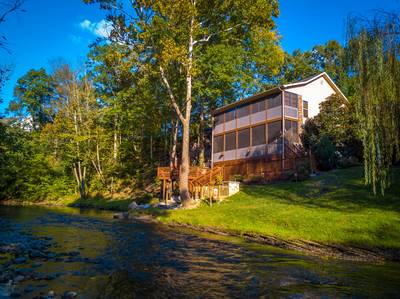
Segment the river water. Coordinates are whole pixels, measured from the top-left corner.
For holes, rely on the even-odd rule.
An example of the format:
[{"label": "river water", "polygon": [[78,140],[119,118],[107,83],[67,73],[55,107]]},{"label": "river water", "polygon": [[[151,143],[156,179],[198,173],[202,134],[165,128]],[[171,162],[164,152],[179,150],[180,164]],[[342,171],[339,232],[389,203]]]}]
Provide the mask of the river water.
[{"label": "river water", "polygon": [[60,298],[68,292],[74,292],[81,298],[307,298],[400,298],[400,264],[392,262],[378,264],[322,259],[268,246],[245,242],[238,238],[217,236],[180,229],[176,230],[153,224],[112,220],[112,213],[63,208],[13,207],[0,207],[0,247],[3,251],[0,255],[0,298],[18,297],[25,298]]}]

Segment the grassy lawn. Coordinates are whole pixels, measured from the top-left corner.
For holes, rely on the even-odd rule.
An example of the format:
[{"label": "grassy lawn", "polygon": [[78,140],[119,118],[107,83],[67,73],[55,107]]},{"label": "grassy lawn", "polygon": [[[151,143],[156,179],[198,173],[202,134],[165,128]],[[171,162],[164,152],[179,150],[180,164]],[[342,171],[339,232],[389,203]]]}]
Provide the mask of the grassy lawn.
[{"label": "grassy lawn", "polygon": [[263,235],[272,236],[287,240],[304,240],[330,244],[400,249],[400,168],[394,168],[392,184],[385,197],[372,195],[369,187],[365,187],[363,183],[363,169],[359,167],[346,169],[332,171],[302,182],[283,182],[259,186],[242,186],[242,191],[223,202],[212,206],[204,205],[197,209],[173,211],[157,215],[158,219],[165,222],[176,222],[194,225],[212,227],[244,233],[255,233]]}]

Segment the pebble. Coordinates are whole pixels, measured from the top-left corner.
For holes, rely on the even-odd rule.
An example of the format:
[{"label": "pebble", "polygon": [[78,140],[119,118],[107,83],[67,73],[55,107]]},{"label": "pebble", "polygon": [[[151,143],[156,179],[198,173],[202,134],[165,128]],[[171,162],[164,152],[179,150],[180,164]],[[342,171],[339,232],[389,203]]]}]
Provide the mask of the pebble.
[{"label": "pebble", "polygon": [[72,291],[67,291],[63,294],[62,299],[72,299],[77,297],[77,293]]},{"label": "pebble", "polygon": [[32,285],[28,285],[24,290],[25,293],[30,293],[34,291],[34,287]]},{"label": "pebble", "polygon": [[22,275],[18,275],[18,276],[14,278],[15,283],[16,282],[20,282],[24,280],[25,278],[26,277]]},{"label": "pebble", "polygon": [[27,258],[25,257],[19,257],[17,258],[13,261],[17,264],[22,264],[27,262]]}]

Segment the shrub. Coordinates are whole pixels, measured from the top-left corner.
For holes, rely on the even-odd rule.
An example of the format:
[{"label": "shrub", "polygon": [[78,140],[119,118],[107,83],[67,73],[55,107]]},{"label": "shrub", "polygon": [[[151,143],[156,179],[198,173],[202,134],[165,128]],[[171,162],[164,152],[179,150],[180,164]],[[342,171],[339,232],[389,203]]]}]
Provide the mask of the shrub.
[{"label": "shrub", "polygon": [[244,181],[244,179],[243,175],[237,174],[233,175],[231,175],[230,178],[231,181],[235,181],[242,182]]},{"label": "shrub", "polygon": [[245,181],[244,179],[244,183],[249,184],[261,184],[265,183],[265,180],[263,176],[259,175],[253,175],[249,176]]},{"label": "shrub", "polygon": [[307,179],[310,175],[311,171],[311,167],[310,162],[309,160],[305,160],[300,163],[297,163],[296,166],[296,175],[295,179],[300,181],[303,180]]}]

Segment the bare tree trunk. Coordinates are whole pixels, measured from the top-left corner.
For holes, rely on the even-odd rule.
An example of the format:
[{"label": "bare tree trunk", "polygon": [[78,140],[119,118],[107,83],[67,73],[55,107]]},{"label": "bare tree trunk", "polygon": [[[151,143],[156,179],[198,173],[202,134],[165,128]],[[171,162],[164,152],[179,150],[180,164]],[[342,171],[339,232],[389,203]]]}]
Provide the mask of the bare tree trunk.
[{"label": "bare tree trunk", "polygon": [[193,49],[194,43],[193,35],[194,17],[191,18],[190,24],[190,28],[188,51],[188,63],[186,77],[186,84],[187,88],[186,99],[186,105],[185,118],[182,123],[183,129],[182,150],[179,185],[180,191],[180,195],[184,206],[188,206],[192,205],[192,201],[190,197],[189,190],[189,182],[190,160],[189,143],[190,145],[190,123],[192,103],[192,76],[193,54]]},{"label": "bare tree trunk", "polygon": [[178,134],[179,124],[179,120],[177,119],[174,124],[173,131],[172,145],[171,149],[170,160],[170,168],[172,169],[176,169],[178,166],[177,152]]},{"label": "bare tree trunk", "polygon": [[201,101],[200,104],[201,105],[200,109],[200,113],[199,132],[198,142],[199,146],[199,156],[198,158],[200,167],[204,167],[205,165],[205,149],[204,144],[205,140],[204,135],[204,126],[205,128],[204,121],[204,110],[203,101]]}]

